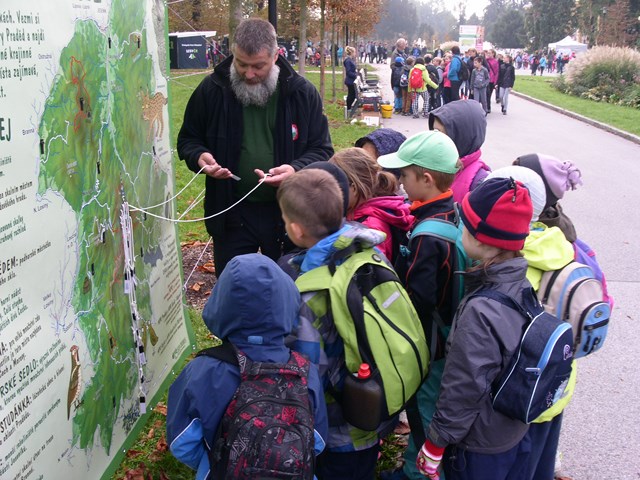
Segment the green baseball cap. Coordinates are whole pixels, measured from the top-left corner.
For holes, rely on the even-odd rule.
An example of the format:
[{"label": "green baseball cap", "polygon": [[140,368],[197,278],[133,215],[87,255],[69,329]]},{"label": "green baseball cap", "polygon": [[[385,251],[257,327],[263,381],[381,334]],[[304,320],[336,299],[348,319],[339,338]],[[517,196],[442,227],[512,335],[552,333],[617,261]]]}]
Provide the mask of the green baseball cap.
[{"label": "green baseball cap", "polygon": [[415,165],[432,170],[451,174],[455,174],[458,170],[458,151],[453,141],[446,135],[436,130],[422,132],[411,137],[404,141],[397,152],[380,156],[377,160],[380,165],[385,168],[403,168],[411,165]]}]

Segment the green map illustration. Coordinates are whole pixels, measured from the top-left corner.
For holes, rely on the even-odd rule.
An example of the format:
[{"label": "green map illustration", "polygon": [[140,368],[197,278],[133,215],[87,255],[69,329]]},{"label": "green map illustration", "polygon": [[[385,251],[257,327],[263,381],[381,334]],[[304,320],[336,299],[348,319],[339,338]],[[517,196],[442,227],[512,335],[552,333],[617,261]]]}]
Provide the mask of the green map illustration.
[{"label": "green map illustration", "polygon": [[[99,437],[99,443],[109,455],[115,427],[128,432],[137,416],[137,410],[126,409],[132,397],[136,399],[141,376],[132,326],[137,320],[145,347],[149,348],[157,342],[150,305],[150,272],[161,255],[161,221],[137,212],[131,212],[134,246],[137,307],[140,318],[133,320],[129,297],[125,294],[124,251],[120,214],[123,201],[141,207],[160,204],[167,199],[166,186],[172,178],[170,171],[164,171],[157,160],[154,139],[164,127],[162,110],[167,98],[156,91],[154,65],[148,51],[145,24],[146,2],[114,0],[110,8],[108,28],[101,30],[93,20],[76,20],[73,35],[61,52],[58,70],[44,107],[38,129],[41,161],[38,179],[38,195],[53,192],[63,197],[77,215],[78,225],[76,242],[78,266],[71,302],[75,317],[71,326],[68,318],[54,319],[56,332],[73,330],[73,338],[82,338],[87,347],[83,368],[92,372],[91,378],[83,374],[83,383],[76,400],[68,406],[73,423],[72,446],[91,450]],[[165,216],[172,210],[167,207],[155,210]]]}]

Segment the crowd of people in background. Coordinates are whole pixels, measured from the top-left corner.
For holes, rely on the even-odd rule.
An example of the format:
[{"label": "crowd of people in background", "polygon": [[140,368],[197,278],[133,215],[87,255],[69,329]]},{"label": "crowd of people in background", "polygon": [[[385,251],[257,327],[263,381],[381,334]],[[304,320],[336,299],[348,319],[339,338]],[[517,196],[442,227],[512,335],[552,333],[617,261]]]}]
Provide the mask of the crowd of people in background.
[{"label": "crowd of people in background", "polygon": [[[394,113],[419,119],[421,110],[424,117],[432,110],[453,101],[460,99],[472,99],[480,102],[486,114],[492,113],[492,101],[499,105],[503,115],[507,115],[509,94],[515,83],[515,71],[530,68],[532,75],[548,73],[563,73],[565,65],[576,55],[570,52],[538,51],[531,53],[523,51],[497,53],[495,49],[479,51],[475,48],[469,48],[462,54],[458,45],[445,52],[439,47],[432,52],[415,42],[411,45],[404,39],[400,37],[390,55],[391,83],[394,93]],[[357,70],[356,62],[387,63],[387,47],[381,42],[367,42],[353,48],[353,55],[349,58],[340,59],[345,67],[349,64],[352,71]],[[345,85],[353,85],[354,78],[345,78]],[[348,100],[346,108],[350,109],[354,106]],[[355,95],[350,95],[349,99],[355,101]]]}]

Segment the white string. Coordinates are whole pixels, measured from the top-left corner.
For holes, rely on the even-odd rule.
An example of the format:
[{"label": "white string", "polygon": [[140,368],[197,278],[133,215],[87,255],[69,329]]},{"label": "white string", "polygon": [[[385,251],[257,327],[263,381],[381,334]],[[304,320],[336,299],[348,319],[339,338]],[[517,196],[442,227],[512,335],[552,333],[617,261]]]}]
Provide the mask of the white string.
[{"label": "white string", "polygon": [[195,270],[199,264],[207,248],[211,242],[213,237],[209,237],[209,239],[204,248],[202,252],[198,258],[194,266],[186,280],[183,286],[183,289],[186,290],[188,282],[195,271]]},{"label": "white string", "polygon": [[[201,72],[197,72],[188,74],[172,76],[168,79],[171,81],[174,81],[174,83],[176,79],[193,76],[202,75],[208,74],[210,72],[204,71],[199,71]],[[186,87],[192,88],[187,85],[183,84],[180,84]],[[179,83],[181,82],[177,82],[175,83]]]},{"label": "white string", "polygon": [[204,197],[207,189],[203,189],[199,194],[190,204],[182,214],[178,217],[179,221],[181,219],[195,207]]},{"label": "white string", "polygon": [[184,220],[178,219],[173,219],[154,214],[149,212],[148,210],[130,205],[129,206],[130,211],[139,211],[144,213],[152,217],[176,223],[189,223],[198,222],[210,219],[223,214],[230,210],[242,202],[258,188],[263,184],[267,177],[271,176],[271,174],[266,173],[262,179],[258,183],[258,184],[239,200],[230,206],[223,210],[219,212],[206,217],[201,218],[197,219],[188,219]]},{"label": "white string", "polygon": [[176,194],[172,197],[163,202],[156,205],[144,207],[145,208],[138,208],[131,206],[130,207],[131,210],[135,210],[144,211],[147,209],[151,209],[165,205],[170,202],[174,200],[193,182],[204,169],[208,165],[206,165],[201,168],[187,184]]}]

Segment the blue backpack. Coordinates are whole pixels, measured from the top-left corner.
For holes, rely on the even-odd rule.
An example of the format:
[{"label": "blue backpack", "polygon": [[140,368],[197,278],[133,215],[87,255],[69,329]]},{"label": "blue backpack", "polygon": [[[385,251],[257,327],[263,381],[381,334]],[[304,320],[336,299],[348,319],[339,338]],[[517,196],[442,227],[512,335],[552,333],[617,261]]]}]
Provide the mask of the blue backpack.
[{"label": "blue backpack", "polygon": [[522,291],[522,303],[496,290],[481,290],[474,293],[471,297],[484,297],[492,299],[519,312],[528,320],[524,327],[519,345],[507,367],[492,385],[493,409],[509,417],[529,424],[563,397],[571,372],[573,356],[573,332],[570,324],[545,311],[539,302],[533,289],[529,288]]}]

